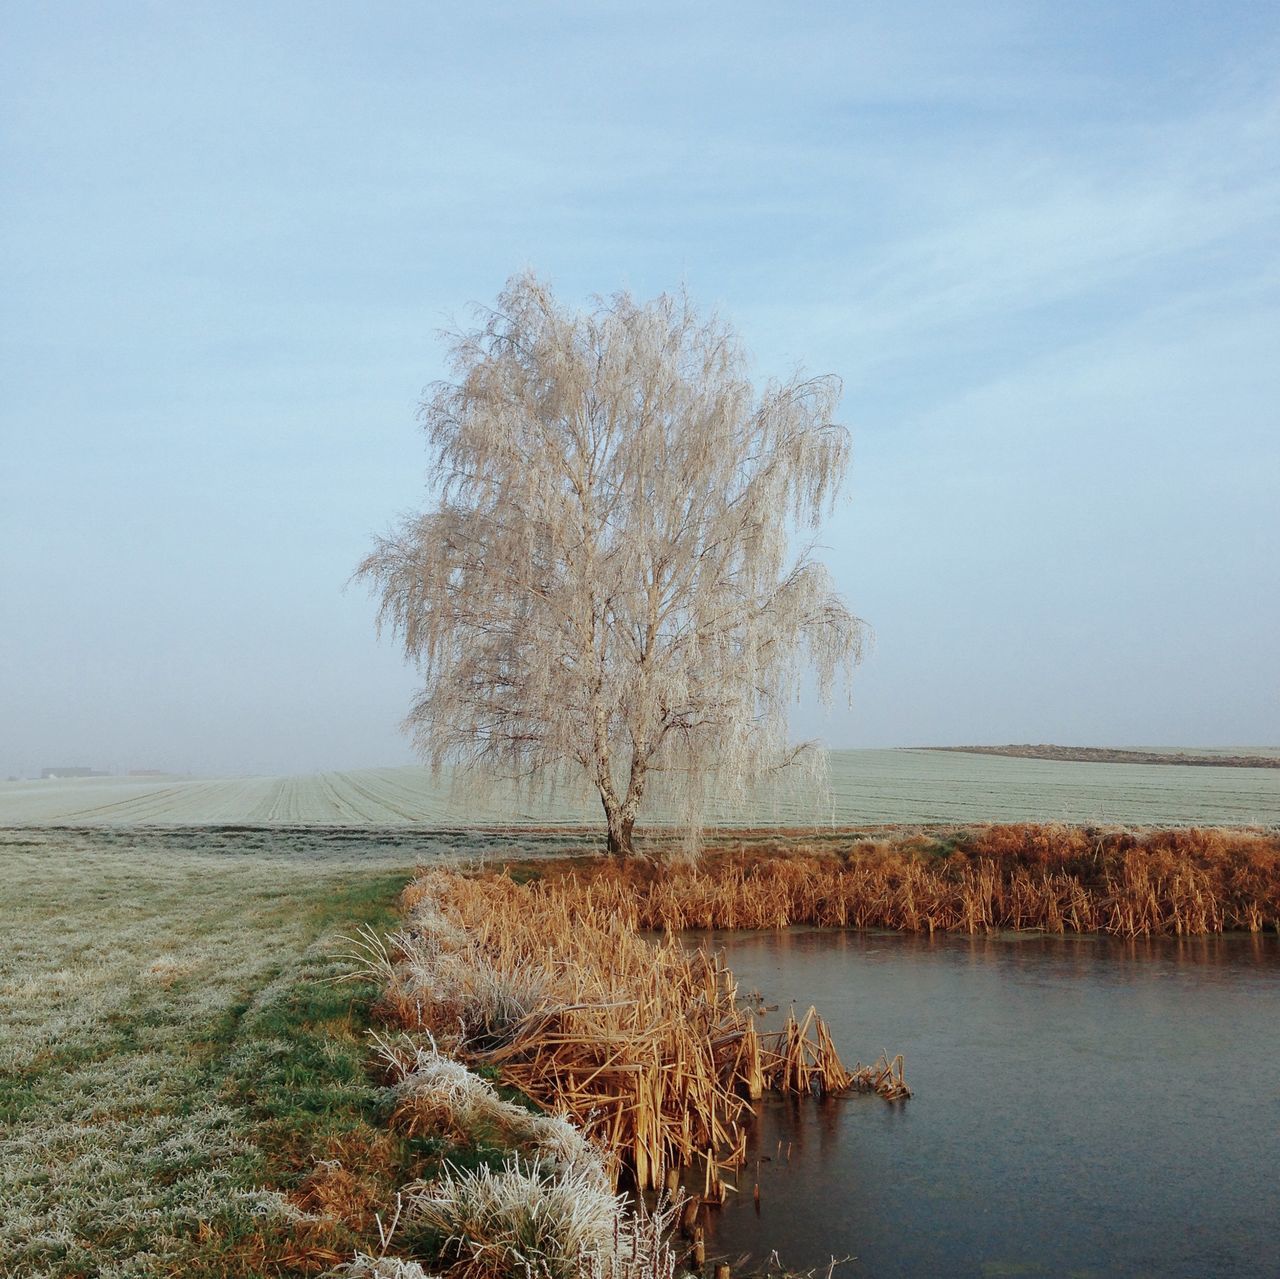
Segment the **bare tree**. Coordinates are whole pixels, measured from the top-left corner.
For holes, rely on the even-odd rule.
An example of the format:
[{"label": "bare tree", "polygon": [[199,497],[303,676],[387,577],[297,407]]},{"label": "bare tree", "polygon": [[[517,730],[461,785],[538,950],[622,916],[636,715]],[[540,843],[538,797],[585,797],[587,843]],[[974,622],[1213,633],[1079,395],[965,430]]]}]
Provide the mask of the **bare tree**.
[{"label": "bare tree", "polygon": [[799,379],[753,391],[741,346],[729,325],[699,318],[683,293],[640,304],[623,293],[583,314],[564,309],[535,276],[514,276],[477,331],[451,334],[454,380],[430,387],[421,415],[434,453],[432,507],[381,539],[356,571],[380,596],[379,627],[390,626],[426,680],[404,723],[434,768],[453,761],[494,776],[545,782],[577,772],[600,792],[611,854],[629,855],[637,813],[647,790],[661,789],[678,804],[692,842],[711,785],[740,787],[800,759],[802,748],[788,747],[787,716],[808,657],[824,699],[859,656],[863,627],[834,592],[829,574],[808,549],[789,561],[789,544],[796,529],[815,528],[834,498],[848,462],[847,431],[829,422],[840,391],[836,378]]}]

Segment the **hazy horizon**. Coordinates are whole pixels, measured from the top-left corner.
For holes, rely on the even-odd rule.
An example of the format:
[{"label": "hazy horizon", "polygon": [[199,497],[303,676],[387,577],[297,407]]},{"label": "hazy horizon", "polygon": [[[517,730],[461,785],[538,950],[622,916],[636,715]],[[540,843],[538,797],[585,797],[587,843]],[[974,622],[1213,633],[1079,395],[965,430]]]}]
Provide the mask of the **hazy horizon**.
[{"label": "hazy horizon", "polygon": [[[371,763],[352,768],[318,768],[298,770],[225,770],[217,772],[181,771],[146,765],[65,760],[40,765],[0,777],[0,781],[15,782],[51,780],[77,782],[112,779],[141,784],[155,784],[174,779],[196,782],[249,780],[257,781],[288,780],[337,774],[376,773],[405,768],[420,769],[429,774],[432,766],[420,759],[410,758],[391,763]],[[1226,754],[1256,752],[1269,757],[1280,754],[1280,744],[1257,743],[1156,745],[1151,743],[1108,743],[1101,749],[1118,750]],[[831,755],[877,755],[897,751],[952,751],[970,746],[978,758],[982,747],[1011,746],[1082,745],[1078,743],[972,743],[959,744],[921,743],[851,747],[823,747]],[[67,770],[63,775],[45,779],[39,773],[59,769]],[[1024,762],[1028,756],[988,756],[982,756]],[[89,775],[75,776],[69,770],[90,769]],[[447,785],[451,769],[446,764],[441,773]],[[1071,767],[1076,761],[1053,760],[1054,765],[1065,762]]]},{"label": "hazy horizon", "polygon": [[644,297],[679,285],[738,326],[762,378],[804,367],[845,379],[840,418],[854,433],[850,493],[820,538],[841,590],[877,635],[846,709],[797,708],[796,731],[839,748],[1021,743],[1242,748],[1280,744],[1280,420],[1280,10],[1235,2],[1217,6],[990,4],[979,11],[902,3],[783,11],[767,5],[488,7],[482,11],[344,5],[28,7],[2,18],[4,381],[0,418],[0,778],[60,765],[273,777],[414,762],[398,727],[415,683],[390,640],[376,641],[369,597],[344,583],[375,535],[420,501],[427,456],[414,413],[424,385],[445,373],[437,331],[492,299],[511,272],[532,265],[570,302],[625,287]]}]

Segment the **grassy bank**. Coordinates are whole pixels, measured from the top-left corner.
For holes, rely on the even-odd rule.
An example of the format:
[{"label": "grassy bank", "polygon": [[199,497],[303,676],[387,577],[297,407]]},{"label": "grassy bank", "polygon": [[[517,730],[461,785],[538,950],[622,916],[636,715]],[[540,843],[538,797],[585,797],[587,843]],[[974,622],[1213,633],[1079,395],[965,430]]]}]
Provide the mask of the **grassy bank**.
[{"label": "grassy bank", "polygon": [[421,1162],[410,1146],[385,1128],[387,1098],[369,1077],[366,1035],[373,985],[334,986],[336,938],[360,922],[378,929],[393,922],[393,902],[408,873],[374,854],[201,854],[88,836],[5,832],[0,841],[0,1274],[28,1279],[104,1276],[256,1276],[316,1273],[377,1237],[373,1217]]}]

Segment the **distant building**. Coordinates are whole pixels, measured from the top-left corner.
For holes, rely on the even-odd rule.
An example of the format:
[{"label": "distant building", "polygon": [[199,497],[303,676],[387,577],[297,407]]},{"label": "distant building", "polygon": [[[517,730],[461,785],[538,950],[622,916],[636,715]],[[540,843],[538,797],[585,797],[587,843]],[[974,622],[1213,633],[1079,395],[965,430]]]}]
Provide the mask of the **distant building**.
[{"label": "distant building", "polygon": [[82,766],[60,767],[42,768],[40,774],[41,779],[60,779],[108,776],[107,772]]}]

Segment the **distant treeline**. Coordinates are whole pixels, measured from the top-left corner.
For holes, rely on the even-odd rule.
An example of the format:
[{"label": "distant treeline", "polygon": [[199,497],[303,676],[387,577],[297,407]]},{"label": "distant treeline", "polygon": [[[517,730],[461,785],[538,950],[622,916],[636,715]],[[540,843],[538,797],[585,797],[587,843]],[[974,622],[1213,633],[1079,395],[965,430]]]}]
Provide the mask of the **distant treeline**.
[{"label": "distant treeline", "polygon": [[1193,828],[1139,831],[1058,825],[1012,824],[923,833],[895,833],[814,844],[765,839],[710,853],[696,866],[639,862],[569,872],[582,878],[582,898],[594,911],[613,912],[636,928],[657,930],[774,928],[798,924],[927,932],[1028,930],[1137,936],[1280,930],[1280,831]]},{"label": "distant treeline", "polygon": [[1084,762],[1263,768],[1280,768],[1280,756],[1208,754],[1168,751],[1145,751],[1090,747],[1075,747],[1046,744],[1012,744],[996,746],[939,746],[920,749],[1021,758]]}]

